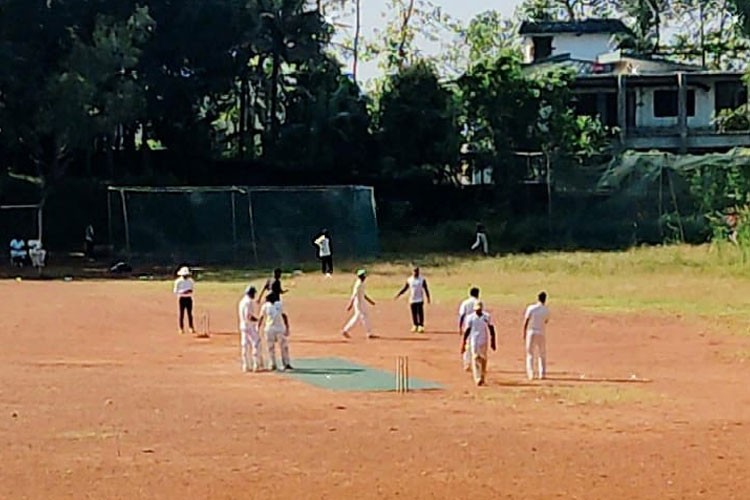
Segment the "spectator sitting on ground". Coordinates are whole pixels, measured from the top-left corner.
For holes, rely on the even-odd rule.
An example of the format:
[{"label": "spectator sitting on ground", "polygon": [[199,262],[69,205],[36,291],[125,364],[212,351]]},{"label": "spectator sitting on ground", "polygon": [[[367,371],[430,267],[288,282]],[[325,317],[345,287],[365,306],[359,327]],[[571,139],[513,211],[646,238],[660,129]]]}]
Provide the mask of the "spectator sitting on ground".
[{"label": "spectator sitting on ground", "polygon": [[36,239],[37,240],[28,240],[28,250],[29,260],[34,268],[40,269],[44,267],[46,263],[46,256],[47,252],[43,249],[42,244],[40,240]]},{"label": "spectator sitting on ground", "polygon": [[13,238],[10,242],[10,252],[11,264],[15,266],[20,267],[27,263],[28,258],[28,254],[26,249],[26,245],[24,240],[19,238]]}]

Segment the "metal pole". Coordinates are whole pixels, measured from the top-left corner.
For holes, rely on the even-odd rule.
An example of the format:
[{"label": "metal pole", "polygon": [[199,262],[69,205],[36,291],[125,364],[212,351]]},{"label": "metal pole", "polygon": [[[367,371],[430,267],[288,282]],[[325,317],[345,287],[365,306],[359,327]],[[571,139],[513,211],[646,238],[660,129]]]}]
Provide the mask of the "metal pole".
[{"label": "metal pole", "polygon": [[40,205],[38,209],[37,220],[38,218],[38,240],[43,247],[43,205]]},{"label": "metal pole", "polygon": [[232,191],[231,196],[232,221],[232,228],[233,244],[236,248],[237,244],[237,236],[236,213],[236,202],[235,193],[236,192]]},{"label": "metal pole", "polygon": [[252,195],[250,190],[248,190],[248,206],[250,226],[251,236],[251,242],[255,263],[257,266],[258,262],[258,256],[257,247],[255,226],[254,215],[252,205]]},{"label": "metal pole", "polygon": [[107,195],[107,205],[108,227],[108,244],[114,246],[113,237],[112,217],[111,198],[111,191],[108,190]]},{"label": "metal pole", "polygon": [[131,253],[130,241],[129,226],[127,211],[127,205],[125,191],[120,189],[121,204],[122,206],[124,226],[125,236],[126,253],[129,257]]},{"label": "metal pole", "polygon": [[550,242],[552,238],[552,199],[551,176],[551,170],[550,153],[545,151],[546,167],[546,181],[547,187],[548,209],[548,229]]}]

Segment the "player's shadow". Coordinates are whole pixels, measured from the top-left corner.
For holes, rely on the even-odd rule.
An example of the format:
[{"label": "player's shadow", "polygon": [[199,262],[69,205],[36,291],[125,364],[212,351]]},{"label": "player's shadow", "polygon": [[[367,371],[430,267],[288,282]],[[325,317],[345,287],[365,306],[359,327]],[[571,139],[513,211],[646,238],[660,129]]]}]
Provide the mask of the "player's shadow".
[{"label": "player's shadow", "polygon": [[351,375],[364,372],[366,370],[359,368],[295,368],[291,373],[295,374],[310,375],[334,375],[338,376],[345,375]]},{"label": "player's shadow", "polygon": [[580,378],[582,377],[559,376],[548,376],[545,381],[556,382],[581,383],[602,383],[625,384],[644,384],[654,382],[650,379],[638,378],[599,377],[588,377]]},{"label": "player's shadow", "polygon": [[431,339],[424,337],[375,337],[380,341],[404,342],[427,342]]},{"label": "player's shadow", "polygon": [[221,331],[223,332],[210,332],[209,336],[235,336],[239,337],[240,334],[239,331],[233,332]]},{"label": "player's shadow", "polygon": [[[489,384],[493,386],[510,387],[573,387],[590,383],[601,384],[607,383],[612,384],[642,384],[651,383],[653,380],[638,378],[634,379],[630,378],[590,377],[583,378],[568,376],[557,376],[549,375],[543,380],[536,380],[530,381],[524,377],[522,380],[505,380],[493,381]],[[522,372],[503,371],[495,371],[495,373],[508,374],[519,374],[526,375]]]},{"label": "player's shadow", "polygon": [[291,341],[294,343],[303,344],[333,345],[348,344],[347,340],[343,339],[299,339]]}]

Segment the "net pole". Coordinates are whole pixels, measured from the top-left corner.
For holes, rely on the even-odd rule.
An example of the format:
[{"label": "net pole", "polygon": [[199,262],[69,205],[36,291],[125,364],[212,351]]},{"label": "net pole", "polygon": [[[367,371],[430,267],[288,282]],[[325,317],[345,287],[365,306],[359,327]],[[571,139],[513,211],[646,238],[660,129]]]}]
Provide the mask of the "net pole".
[{"label": "net pole", "polygon": [[248,204],[249,218],[251,237],[251,243],[254,259],[256,266],[258,263],[258,256],[257,247],[255,226],[254,215],[252,204],[252,192],[248,189]]},{"label": "net pole", "polygon": [[125,236],[126,254],[130,257],[131,250],[130,243],[129,224],[127,212],[127,205],[125,191],[120,189],[120,194],[123,216],[123,220]]},{"label": "net pole", "polygon": [[43,205],[40,205],[38,209],[37,216],[38,230],[37,234],[38,240],[42,245],[43,243]]},{"label": "net pole", "polygon": [[109,245],[114,245],[113,238],[112,214],[111,199],[111,191],[107,191],[107,207],[108,229],[108,241]]},{"label": "net pole", "polygon": [[237,235],[236,212],[236,198],[235,193],[233,190],[231,193],[231,208],[232,212],[231,216],[232,222],[232,229],[233,245],[236,250],[237,244]]}]

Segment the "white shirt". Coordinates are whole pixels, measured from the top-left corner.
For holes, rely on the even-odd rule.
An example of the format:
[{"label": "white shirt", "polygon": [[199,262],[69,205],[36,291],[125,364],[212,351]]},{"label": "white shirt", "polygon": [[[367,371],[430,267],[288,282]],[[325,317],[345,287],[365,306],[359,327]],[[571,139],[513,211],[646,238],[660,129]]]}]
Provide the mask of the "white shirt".
[{"label": "white shirt", "polygon": [[238,307],[240,330],[248,330],[255,322],[252,318],[253,316],[258,317],[255,313],[256,307],[256,301],[252,299],[246,294],[241,300]]},{"label": "white shirt", "polygon": [[489,327],[492,323],[491,316],[483,311],[482,316],[478,316],[476,313],[472,313],[465,321],[466,328],[470,329],[469,340],[470,344],[475,348],[487,345],[489,341],[490,332]]},{"label": "white shirt", "polygon": [[469,297],[460,304],[459,309],[459,322],[463,318],[461,325],[462,330],[465,330],[467,322],[468,317],[474,312],[474,307],[478,300],[477,298],[473,297]]},{"label": "white shirt", "polygon": [[424,302],[424,287],[425,279],[421,276],[416,277],[412,276],[407,279],[407,284],[409,287],[409,293],[410,303],[420,303]]},{"label": "white shirt", "polygon": [[286,329],[283,319],[283,313],[282,304],[279,302],[272,303],[266,301],[261,308],[261,316],[265,318],[264,325],[265,331],[270,332],[284,332]]},{"label": "white shirt", "polygon": [[528,320],[527,333],[530,334],[536,334],[545,335],[545,327],[550,315],[548,308],[543,304],[537,303],[528,306],[525,313],[524,320]]},{"label": "white shirt", "polygon": [[352,295],[353,303],[354,307],[361,310],[366,308],[365,289],[365,282],[358,278],[355,282],[353,289]]},{"label": "white shirt", "polygon": [[189,297],[193,294],[188,292],[194,292],[194,282],[192,278],[186,278],[180,277],[175,280],[173,292],[180,297]]},{"label": "white shirt", "polygon": [[319,257],[326,257],[331,255],[330,244],[330,239],[324,235],[322,235],[315,240],[315,244],[319,247]]}]

